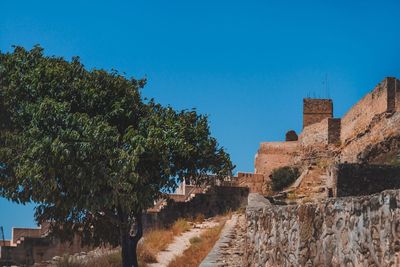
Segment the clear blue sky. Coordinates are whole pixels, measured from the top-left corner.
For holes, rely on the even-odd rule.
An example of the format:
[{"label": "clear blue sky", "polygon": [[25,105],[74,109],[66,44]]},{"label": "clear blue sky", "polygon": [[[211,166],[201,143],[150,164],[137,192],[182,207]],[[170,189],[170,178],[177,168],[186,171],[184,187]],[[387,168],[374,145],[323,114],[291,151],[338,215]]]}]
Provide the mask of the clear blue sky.
[{"label": "clear blue sky", "polygon": [[[137,78],[148,77],[148,84],[144,91],[145,95],[156,98],[160,102],[180,109],[196,107],[200,112],[209,114],[212,132],[231,155],[238,171],[253,171],[253,158],[261,141],[282,140],[287,129],[301,130],[302,98],[308,96],[326,97],[324,79],[327,74],[330,94],[334,101],[335,115],[342,116],[348,108],[386,76],[400,76],[400,1],[281,1],[163,1],[62,1],[5,1],[0,2],[0,51],[11,51],[11,45],[21,45],[29,49],[35,44],[42,45],[48,55],[63,56],[68,59],[77,54],[88,68],[113,68]],[[17,206],[0,198],[0,225],[6,226],[6,236],[10,236],[11,226],[33,226],[32,206]]]}]

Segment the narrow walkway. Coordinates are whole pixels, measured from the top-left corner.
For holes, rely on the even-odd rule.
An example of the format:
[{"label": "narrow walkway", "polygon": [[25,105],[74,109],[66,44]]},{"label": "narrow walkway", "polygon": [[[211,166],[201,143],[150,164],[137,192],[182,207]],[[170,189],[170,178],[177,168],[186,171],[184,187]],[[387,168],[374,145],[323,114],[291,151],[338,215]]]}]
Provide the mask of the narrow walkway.
[{"label": "narrow walkway", "polygon": [[191,245],[189,240],[194,237],[199,236],[207,229],[217,226],[219,222],[211,221],[204,221],[203,223],[194,225],[194,226],[191,230],[186,232],[179,236],[174,238],[173,242],[168,246],[166,250],[162,251],[157,254],[157,263],[147,264],[148,267],[165,267],[176,257],[181,255]]},{"label": "narrow walkway", "polygon": [[231,219],[226,222],[221,234],[220,239],[216,243],[211,251],[208,255],[203,261],[200,265],[200,267],[212,267],[219,266],[217,267],[227,266],[240,267],[245,266],[244,262],[245,250],[245,243],[246,225],[245,214],[234,214]]}]

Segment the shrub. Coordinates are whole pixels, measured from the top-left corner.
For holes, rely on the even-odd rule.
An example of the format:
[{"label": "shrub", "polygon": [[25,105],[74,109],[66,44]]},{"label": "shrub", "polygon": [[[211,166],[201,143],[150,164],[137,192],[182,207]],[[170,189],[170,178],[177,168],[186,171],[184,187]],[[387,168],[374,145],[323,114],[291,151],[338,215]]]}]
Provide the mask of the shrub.
[{"label": "shrub", "polygon": [[300,174],[298,168],[294,167],[284,166],[286,167],[277,168],[273,170],[271,176],[272,186],[272,190],[275,191],[279,191],[288,186],[292,183],[298,178]]}]

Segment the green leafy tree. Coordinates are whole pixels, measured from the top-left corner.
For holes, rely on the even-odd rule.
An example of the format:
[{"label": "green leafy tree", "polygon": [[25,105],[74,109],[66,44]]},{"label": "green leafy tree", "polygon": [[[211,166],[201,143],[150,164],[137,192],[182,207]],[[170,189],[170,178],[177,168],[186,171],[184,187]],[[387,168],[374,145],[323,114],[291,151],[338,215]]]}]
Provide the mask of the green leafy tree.
[{"label": "green leafy tree", "polygon": [[36,202],[35,219],[39,222],[47,221],[52,222],[52,232],[64,240],[72,237],[74,233],[79,233],[86,244],[100,245],[104,243],[122,246],[123,266],[138,266],[136,252],[137,243],[142,236],[142,213],[160,197],[162,191],[174,189],[185,176],[199,183],[206,182],[209,172],[221,177],[231,173],[232,167],[229,156],[210,134],[207,117],[190,110],[177,111],[169,107],[164,107],[152,100],[146,101],[141,97],[141,89],[145,84],[144,80],[127,79],[115,71],[93,70],[88,72],[76,57],[70,63],[62,58],[44,56],[42,47],[37,46],[28,51],[21,47],[15,47],[12,53],[0,53],[0,195],[19,203]]}]

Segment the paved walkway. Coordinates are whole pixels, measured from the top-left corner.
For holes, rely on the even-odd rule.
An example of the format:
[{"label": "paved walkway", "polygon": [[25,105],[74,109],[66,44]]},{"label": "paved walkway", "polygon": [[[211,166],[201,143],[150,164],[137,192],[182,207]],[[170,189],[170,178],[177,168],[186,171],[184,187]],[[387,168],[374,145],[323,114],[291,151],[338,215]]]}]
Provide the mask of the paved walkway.
[{"label": "paved walkway", "polygon": [[165,267],[177,256],[182,255],[185,250],[190,247],[190,239],[194,237],[199,236],[207,229],[217,226],[219,222],[211,221],[206,221],[200,224],[195,224],[191,230],[184,233],[179,236],[174,238],[173,242],[168,246],[166,250],[162,251],[157,254],[157,263],[147,264],[148,267]]},{"label": "paved walkway", "polygon": [[246,225],[245,214],[234,214],[231,219],[226,222],[221,234],[220,239],[216,243],[211,251],[208,255],[203,261],[200,265],[200,267],[219,267],[226,266],[232,267],[240,267],[245,266],[244,262]]}]

